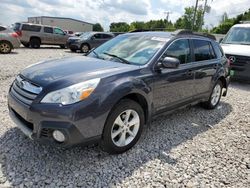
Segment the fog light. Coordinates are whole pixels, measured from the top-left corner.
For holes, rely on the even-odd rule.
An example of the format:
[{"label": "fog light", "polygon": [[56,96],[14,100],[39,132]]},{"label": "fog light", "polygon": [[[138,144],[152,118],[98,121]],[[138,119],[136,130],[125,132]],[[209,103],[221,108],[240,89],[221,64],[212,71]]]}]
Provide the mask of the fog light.
[{"label": "fog light", "polygon": [[65,140],[65,136],[61,131],[57,130],[55,130],[55,132],[54,130],[52,134],[54,139],[59,142],[64,142]]}]

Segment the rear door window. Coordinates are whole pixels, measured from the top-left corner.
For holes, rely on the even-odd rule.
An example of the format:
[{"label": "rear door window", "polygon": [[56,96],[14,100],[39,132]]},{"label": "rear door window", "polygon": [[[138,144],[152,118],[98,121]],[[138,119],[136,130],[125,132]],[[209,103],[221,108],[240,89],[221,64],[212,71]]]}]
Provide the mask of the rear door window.
[{"label": "rear door window", "polygon": [[216,58],[213,48],[210,42],[205,40],[194,39],[193,42],[194,47],[194,51],[195,61],[203,61],[207,60],[214,59]]},{"label": "rear door window", "polygon": [[22,26],[22,30],[26,31],[39,32],[40,32],[41,28],[41,26],[33,25],[29,25],[25,24]]},{"label": "rear door window", "polygon": [[53,28],[49,27],[44,27],[44,32],[47,33],[51,33],[52,35],[53,31]]}]

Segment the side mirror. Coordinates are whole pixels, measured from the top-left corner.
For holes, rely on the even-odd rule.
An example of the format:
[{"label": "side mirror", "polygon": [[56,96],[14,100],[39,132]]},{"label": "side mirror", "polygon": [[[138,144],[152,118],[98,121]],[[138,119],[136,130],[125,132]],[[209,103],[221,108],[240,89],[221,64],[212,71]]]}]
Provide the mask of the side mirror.
[{"label": "side mirror", "polygon": [[172,57],[165,57],[162,62],[162,64],[161,62],[163,68],[168,68],[172,69],[171,68],[173,69],[178,68],[180,64],[180,60],[176,58]]},{"label": "side mirror", "polygon": [[220,38],[219,41],[220,44],[223,40],[223,38]]},{"label": "side mirror", "polygon": [[92,35],[91,40],[95,40],[95,37],[93,36]]}]

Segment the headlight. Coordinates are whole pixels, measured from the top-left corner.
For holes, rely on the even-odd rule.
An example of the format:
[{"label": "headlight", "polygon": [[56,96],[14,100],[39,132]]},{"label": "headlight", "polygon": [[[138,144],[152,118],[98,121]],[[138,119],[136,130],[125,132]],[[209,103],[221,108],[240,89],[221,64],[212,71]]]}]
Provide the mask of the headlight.
[{"label": "headlight", "polygon": [[66,105],[68,104],[72,104],[85,99],[89,97],[90,95],[95,89],[100,81],[100,78],[96,78],[96,79],[89,80],[84,82],[73,85],[65,88],[48,93],[42,100],[41,102],[44,103],[54,103]]}]

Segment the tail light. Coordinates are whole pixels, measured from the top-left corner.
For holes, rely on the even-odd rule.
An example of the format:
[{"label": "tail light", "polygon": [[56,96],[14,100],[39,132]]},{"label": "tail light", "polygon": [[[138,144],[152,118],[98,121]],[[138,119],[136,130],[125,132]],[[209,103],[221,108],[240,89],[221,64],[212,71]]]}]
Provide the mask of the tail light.
[{"label": "tail light", "polygon": [[18,38],[20,36],[16,33],[11,33],[11,36],[15,38]]},{"label": "tail light", "polygon": [[16,33],[20,38],[22,35],[22,31],[16,31]]}]

